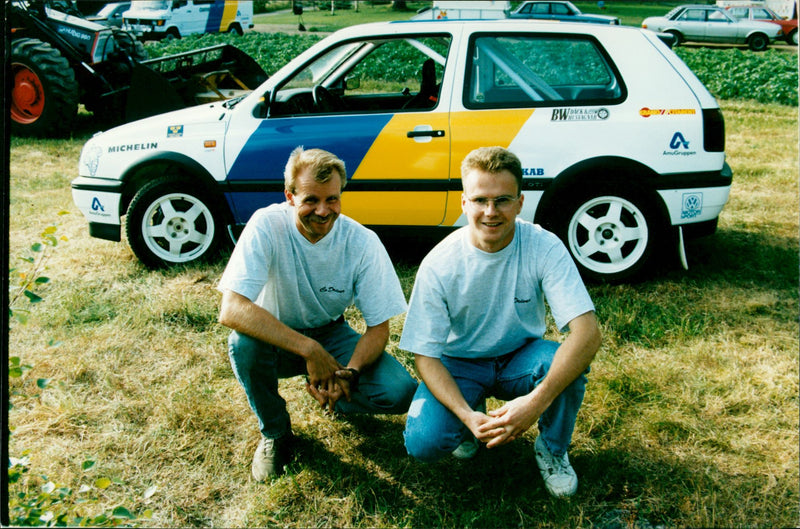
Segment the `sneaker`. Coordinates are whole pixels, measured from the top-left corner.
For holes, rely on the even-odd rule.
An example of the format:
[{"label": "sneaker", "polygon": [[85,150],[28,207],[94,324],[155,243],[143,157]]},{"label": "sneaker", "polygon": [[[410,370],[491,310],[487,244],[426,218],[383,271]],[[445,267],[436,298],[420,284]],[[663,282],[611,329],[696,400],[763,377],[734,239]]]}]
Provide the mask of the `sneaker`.
[{"label": "sneaker", "polygon": [[268,478],[274,477],[280,475],[284,472],[284,467],[289,461],[292,451],[292,435],[288,434],[276,439],[270,439],[262,436],[261,440],[255,452],[251,468],[251,472],[254,479],[259,482],[263,482]]},{"label": "sneaker", "polygon": [[556,497],[564,497],[573,495],[577,489],[578,481],[577,476],[569,461],[567,453],[560,457],[553,455],[546,447],[543,437],[539,435],[535,443],[535,452],[536,460],[546,488],[550,494]]},{"label": "sneaker", "polygon": [[[467,434],[467,439],[462,442],[452,453],[453,456],[458,459],[470,459],[476,456],[479,446],[479,442],[476,437],[469,432]],[[478,405],[476,410],[486,414],[486,401],[484,398]]]},{"label": "sneaker", "polygon": [[458,459],[470,459],[476,456],[479,446],[479,441],[470,433],[468,433],[467,439],[462,442],[452,453],[453,456]]}]

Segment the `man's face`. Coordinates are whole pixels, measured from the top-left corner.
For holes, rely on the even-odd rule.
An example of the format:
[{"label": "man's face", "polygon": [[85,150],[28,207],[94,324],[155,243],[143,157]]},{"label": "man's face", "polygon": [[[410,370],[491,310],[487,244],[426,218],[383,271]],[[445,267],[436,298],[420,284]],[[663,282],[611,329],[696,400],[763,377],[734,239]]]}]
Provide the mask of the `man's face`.
[{"label": "man's face", "polygon": [[286,198],[295,209],[295,217],[296,225],[301,234],[314,244],[330,232],[341,211],[341,180],[338,172],[334,171],[332,177],[325,183],[318,183],[311,174],[309,168],[297,175],[295,182],[295,193],[285,191]]},{"label": "man's face", "polygon": [[486,252],[493,253],[503,249],[512,241],[515,229],[515,218],[520,213],[524,198],[518,191],[515,178],[507,169],[497,173],[490,173],[474,168],[462,180],[464,191],[462,195],[462,209],[469,222],[470,241],[476,247]]}]

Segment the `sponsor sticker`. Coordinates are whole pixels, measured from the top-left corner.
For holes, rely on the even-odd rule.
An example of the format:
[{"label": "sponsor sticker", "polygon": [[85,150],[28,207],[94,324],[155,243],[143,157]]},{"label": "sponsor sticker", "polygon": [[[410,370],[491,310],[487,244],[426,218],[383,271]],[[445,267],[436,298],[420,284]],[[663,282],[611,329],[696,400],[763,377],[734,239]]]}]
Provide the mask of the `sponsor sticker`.
[{"label": "sponsor sticker", "polygon": [[703,193],[683,193],[682,200],[681,219],[689,219],[697,217],[702,213],[703,201]]},{"label": "sponsor sticker", "polygon": [[669,143],[669,150],[664,150],[662,155],[669,156],[692,156],[697,154],[697,152],[690,149],[690,142],[685,138],[681,132],[675,132]]},{"label": "sponsor sticker", "polygon": [[129,144],[113,146],[108,146],[108,153],[119,153],[131,151],[148,150],[158,149],[158,142],[150,142],[148,143],[143,143]]},{"label": "sponsor sticker", "polygon": [[184,130],[184,125],[172,125],[168,127],[167,134],[167,138],[182,137]]},{"label": "sponsor sticker", "polygon": [[676,115],[696,115],[696,109],[651,109],[644,106],[639,112],[640,116],[647,118],[653,116]]},{"label": "sponsor sticker", "polygon": [[605,108],[599,108],[595,109],[589,108],[557,108],[552,110],[551,121],[599,121],[606,120],[609,116],[609,111]]}]

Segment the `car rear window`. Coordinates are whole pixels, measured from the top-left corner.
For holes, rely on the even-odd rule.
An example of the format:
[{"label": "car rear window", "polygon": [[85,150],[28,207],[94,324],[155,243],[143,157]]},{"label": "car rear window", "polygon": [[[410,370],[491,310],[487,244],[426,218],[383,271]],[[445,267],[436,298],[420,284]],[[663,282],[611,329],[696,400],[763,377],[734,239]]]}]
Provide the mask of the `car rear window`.
[{"label": "car rear window", "polygon": [[559,106],[579,104],[606,104],[623,100],[625,96],[624,84],[607,55],[593,38],[580,35],[569,36],[559,35],[521,34],[509,35],[483,34],[472,37],[464,94],[464,106],[471,109],[490,108],[510,108],[540,106]]}]

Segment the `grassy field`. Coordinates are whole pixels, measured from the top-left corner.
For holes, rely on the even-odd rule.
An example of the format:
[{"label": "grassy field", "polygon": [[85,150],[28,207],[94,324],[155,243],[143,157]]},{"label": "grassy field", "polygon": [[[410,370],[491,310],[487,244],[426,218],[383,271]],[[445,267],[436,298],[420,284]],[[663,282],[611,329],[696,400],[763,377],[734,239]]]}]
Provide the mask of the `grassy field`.
[{"label": "grassy field", "polygon": [[[409,1],[407,11],[393,11],[390,5],[375,5],[362,1],[359,5],[358,12],[354,9],[337,9],[332,11],[328,8],[329,2],[319,2],[320,9],[305,9],[301,19],[309,31],[329,32],[354,24],[390,20],[406,20],[415,15],[418,9],[433,4],[429,1]],[[673,7],[687,2],[676,1],[624,1],[608,0],[601,9],[596,1],[574,1],[573,3],[584,13],[613,15],[618,17],[623,25],[639,26],[644,18],[651,16],[660,16],[665,14]],[[275,13],[255,15],[255,24],[274,24],[296,26],[300,19],[289,10],[284,10]],[[513,9],[521,2],[512,2]]]},{"label": "grassy field", "polygon": [[[648,281],[620,286],[590,285],[605,338],[593,369],[570,455],[581,480],[577,496],[567,501],[552,500],[541,485],[533,455],[534,430],[504,449],[481,451],[475,460],[422,465],[405,456],[402,444],[403,417],[333,419],[320,414],[302,389],[301,377],[281,382],[302,448],[286,475],[268,485],[251,482],[248,469],[258,438],[257,424],[229,367],[225,345],[227,331],[216,323],[219,295],[214,288],[226,261],[161,272],[144,270],[126,245],[89,238],[85,220],[73,206],[68,184],[75,175],[79,149],[93,129],[88,117],[73,140],[12,140],[10,163],[10,264],[25,271],[27,250],[50,223],[58,223],[56,235],[68,238],[50,251],[44,274],[52,280],[38,290],[45,300],[33,306],[27,325],[12,322],[8,351],[25,365],[22,376],[11,378],[10,449],[20,479],[11,485],[12,506],[62,494],[52,510],[74,516],[103,516],[122,506],[147,527],[274,526],[311,527],[499,527],[522,526],[577,527],[785,527],[798,525],[798,124],[796,107],[724,101],[728,159],[735,172],[732,194],[715,235],[689,244],[689,272],[664,262]],[[418,258],[400,247],[392,248],[406,292],[410,292]],[[408,354],[396,349],[403,318],[395,319],[389,350],[412,368]],[[362,320],[353,312],[348,319],[358,327]]]}]

